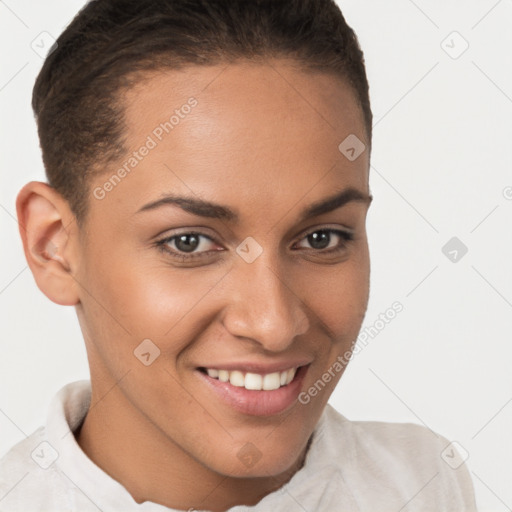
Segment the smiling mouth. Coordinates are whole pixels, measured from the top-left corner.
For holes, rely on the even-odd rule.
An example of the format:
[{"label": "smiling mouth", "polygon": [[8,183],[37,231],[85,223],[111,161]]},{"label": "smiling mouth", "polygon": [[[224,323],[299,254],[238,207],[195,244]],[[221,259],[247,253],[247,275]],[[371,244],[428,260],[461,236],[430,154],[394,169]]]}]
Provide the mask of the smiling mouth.
[{"label": "smiling mouth", "polygon": [[196,374],[202,378],[200,379],[220,402],[241,413],[256,416],[270,416],[282,413],[294,405],[301,390],[307,372],[310,366],[310,362],[306,362],[299,365],[276,371],[265,373],[266,368],[258,368],[251,364],[240,364],[240,368],[233,367],[229,370],[220,367],[214,368],[200,367],[196,368]]},{"label": "smiling mouth", "polygon": [[199,368],[201,372],[206,374],[211,378],[224,382],[229,382],[232,386],[258,391],[269,391],[276,390],[282,387],[286,386],[292,382],[299,367],[295,367],[282,371],[263,374],[248,372],[244,372],[237,370],[230,371],[221,369]]}]

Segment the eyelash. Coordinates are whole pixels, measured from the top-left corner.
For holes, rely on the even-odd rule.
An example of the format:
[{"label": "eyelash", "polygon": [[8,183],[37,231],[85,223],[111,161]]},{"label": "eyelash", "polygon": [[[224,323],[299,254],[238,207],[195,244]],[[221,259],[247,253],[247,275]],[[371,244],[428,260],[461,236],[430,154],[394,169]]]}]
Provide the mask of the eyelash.
[{"label": "eyelash", "polygon": [[[205,254],[213,252],[222,252],[220,251],[204,251],[197,253],[184,253],[169,249],[168,244],[180,236],[187,235],[195,235],[206,238],[213,242],[214,240],[210,237],[202,233],[194,231],[185,232],[156,241],[155,244],[159,250],[175,259],[179,260],[183,262],[203,257]],[[305,239],[310,235],[314,233],[323,232],[338,235],[341,240],[340,244],[336,247],[328,249],[321,249],[317,250],[311,247],[311,250],[320,254],[336,254],[346,249],[346,245],[354,240],[354,236],[352,232],[329,228],[319,229],[318,228],[305,234],[299,241],[299,242]]]}]

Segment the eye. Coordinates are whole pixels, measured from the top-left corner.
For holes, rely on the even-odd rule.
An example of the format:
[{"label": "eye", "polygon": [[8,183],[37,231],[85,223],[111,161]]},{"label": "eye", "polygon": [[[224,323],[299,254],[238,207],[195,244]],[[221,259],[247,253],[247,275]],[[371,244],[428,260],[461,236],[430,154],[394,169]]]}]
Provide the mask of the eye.
[{"label": "eye", "polygon": [[211,238],[201,233],[193,232],[187,232],[165,238],[156,242],[157,247],[161,250],[180,260],[186,260],[199,257],[209,252],[217,251],[220,249],[208,249],[209,244],[214,242]]},{"label": "eye", "polygon": [[354,239],[354,236],[352,232],[336,229],[329,229],[317,229],[308,233],[301,241],[308,243],[315,252],[327,253],[328,254],[339,252],[345,250],[348,243]]}]

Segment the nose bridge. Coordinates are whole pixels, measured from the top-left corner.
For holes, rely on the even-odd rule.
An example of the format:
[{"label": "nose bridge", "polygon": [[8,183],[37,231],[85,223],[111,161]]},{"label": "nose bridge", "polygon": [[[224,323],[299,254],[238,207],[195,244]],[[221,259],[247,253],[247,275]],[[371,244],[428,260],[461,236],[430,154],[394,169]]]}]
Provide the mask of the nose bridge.
[{"label": "nose bridge", "polygon": [[309,327],[309,323],[304,304],[293,288],[293,283],[288,282],[280,270],[280,266],[270,254],[270,250],[264,252],[250,264],[242,259],[237,262],[233,272],[234,288],[224,320],[225,327],[235,336],[253,339],[268,350],[275,351],[285,350],[293,341],[295,337],[307,331]]}]

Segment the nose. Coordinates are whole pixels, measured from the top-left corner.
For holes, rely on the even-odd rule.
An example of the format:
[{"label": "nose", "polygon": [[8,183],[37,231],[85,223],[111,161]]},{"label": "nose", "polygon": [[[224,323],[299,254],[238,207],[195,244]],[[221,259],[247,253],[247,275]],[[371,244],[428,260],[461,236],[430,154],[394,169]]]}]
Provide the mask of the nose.
[{"label": "nose", "polygon": [[294,290],[290,275],[283,272],[262,255],[250,264],[243,261],[239,261],[239,267],[232,270],[232,283],[229,303],[225,310],[223,320],[224,326],[233,336],[250,339],[259,344],[263,349],[274,352],[280,352],[286,350],[293,342],[296,337],[306,332],[309,328],[309,321],[306,306],[300,297],[298,291]]}]

